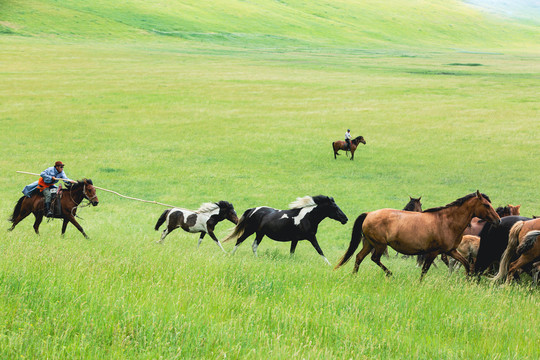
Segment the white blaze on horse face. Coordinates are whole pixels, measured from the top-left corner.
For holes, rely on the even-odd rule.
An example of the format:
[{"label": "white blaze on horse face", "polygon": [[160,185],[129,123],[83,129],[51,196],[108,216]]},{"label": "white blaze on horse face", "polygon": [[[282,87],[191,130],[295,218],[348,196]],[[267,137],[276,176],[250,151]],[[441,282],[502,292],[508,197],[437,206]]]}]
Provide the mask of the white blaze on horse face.
[{"label": "white blaze on horse face", "polygon": [[306,207],[301,209],[298,215],[293,218],[294,219],[294,223],[295,225],[299,225],[301,221],[307,214],[313,210],[316,206],[309,206],[311,207]]}]

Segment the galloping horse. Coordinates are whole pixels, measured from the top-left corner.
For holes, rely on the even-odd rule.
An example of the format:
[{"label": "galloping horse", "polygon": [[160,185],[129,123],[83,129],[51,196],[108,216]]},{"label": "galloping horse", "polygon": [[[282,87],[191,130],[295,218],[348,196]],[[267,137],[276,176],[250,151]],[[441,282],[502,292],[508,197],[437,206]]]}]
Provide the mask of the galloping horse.
[{"label": "galloping horse", "polygon": [[483,273],[494,266],[498,269],[501,258],[508,244],[509,233],[513,225],[517,222],[531,220],[530,218],[521,216],[509,216],[501,218],[500,225],[485,224],[485,225],[479,235],[480,237],[480,242],[477,257],[473,271],[478,277],[478,281]]},{"label": "galloping horse", "polygon": [[[78,205],[86,198],[93,206],[97,206],[99,201],[96,194],[96,190],[91,179],[83,179],[72,185],[66,183],[66,188],[62,189],[57,196],[56,201],[60,200],[61,214],[55,215],[54,217],[63,219],[62,231],[61,234],[64,235],[68,223],[71,222],[87,239],[88,237],[81,226],[75,219],[75,217]],[[31,213],[35,215],[35,221],[33,226],[36,234],[39,234],[39,227],[44,215],[44,199],[41,194],[36,193],[30,197],[23,196],[19,199],[9,220],[13,223],[9,231],[14,229],[16,225]]]},{"label": "galloping horse", "polygon": [[200,233],[197,247],[199,247],[207,232],[220,248],[225,252],[221,244],[214,233],[215,226],[221,221],[227,219],[236,225],[239,220],[232,204],[226,201],[220,201],[215,203],[204,203],[196,212],[188,210],[176,208],[169,209],[164,211],[158,220],[155,226],[156,232],[162,224],[166,221],[167,225],[162,234],[159,243],[163,243],[166,236],[176,228],[181,227],[184,231],[192,233]]},{"label": "galloping horse", "polygon": [[268,207],[257,207],[246,210],[242,216],[238,224],[230,235],[222,241],[228,241],[233,239],[237,239],[236,245],[232,253],[234,254],[241,243],[248,237],[256,232],[256,237],[253,243],[252,247],[254,255],[257,256],[257,248],[265,235],[274,240],[282,242],[291,241],[290,254],[294,254],[297,244],[299,240],[308,240],[329,265],[329,262],[323,253],[316,239],[316,233],[320,222],[327,217],[339,221],[344,224],[348,221],[347,217],[330,197],[321,195],[312,197],[308,196],[300,198],[290,204],[290,210],[279,210]]},{"label": "galloping horse", "polygon": [[456,249],[459,244],[463,232],[474,215],[498,224],[501,220],[491,205],[488,197],[478,191],[461,198],[443,207],[429,209],[420,213],[389,209],[383,209],[361,214],[356,220],[354,225],[349,248],[335,268],[338,268],[347,262],[354,253],[363,238],[363,248],[357,255],[353,273],[357,273],[360,262],[375,248],[371,259],[384,270],[387,276],[393,274],[380,261],[381,256],[388,245],[399,252],[411,255],[426,254],[426,258],[422,269],[421,280],[438,254],[445,253],[455,258],[463,264],[468,274],[470,269],[467,261]]},{"label": "galloping horse", "polygon": [[350,161],[354,159],[354,153],[359,144],[359,143],[366,144],[366,142],[363,137],[364,136],[359,136],[351,140],[351,145],[349,150],[345,141],[341,140],[333,142],[332,145],[335,159],[337,159],[337,155],[341,155],[337,152],[340,150],[347,151],[345,152],[350,151],[351,153],[351,157]]},{"label": "galloping horse", "polygon": [[524,267],[540,260],[540,219],[516,222],[512,227],[509,234],[509,239],[507,247],[502,256],[497,276],[493,280],[497,282],[505,279],[508,283],[514,278],[518,278]]}]

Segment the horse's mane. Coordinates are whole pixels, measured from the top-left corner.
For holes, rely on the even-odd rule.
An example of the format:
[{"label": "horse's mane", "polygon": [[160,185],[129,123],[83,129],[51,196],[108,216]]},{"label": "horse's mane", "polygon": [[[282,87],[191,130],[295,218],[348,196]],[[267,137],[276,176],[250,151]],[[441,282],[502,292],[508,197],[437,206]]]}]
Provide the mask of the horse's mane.
[{"label": "horse's mane", "polygon": [[313,197],[309,196],[304,196],[306,197],[298,197],[295,201],[290,203],[289,206],[290,209],[295,209],[309,207],[315,206],[317,205],[314,200]]},{"label": "horse's mane", "polygon": [[66,182],[65,184],[65,188],[68,190],[75,190],[79,188],[80,187],[84,186],[85,182],[88,184],[93,185],[93,183],[91,179],[88,179],[84,178],[80,180],[79,181],[78,179],[76,184]]},{"label": "horse's mane", "polygon": [[[442,210],[451,207],[456,206],[460,206],[468,200],[476,196],[476,192],[475,192],[458,199],[447,205],[439,207],[427,209],[422,212],[434,212]],[[490,198],[486,195],[482,193],[481,195],[490,203],[492,203],[491,202]]]},{"label": "horse's mane", "polygon": [[203,213],[210,212],[215,210],[220,207],[219,206],[217,203],[203,203],[197,211],[197,213]]}]

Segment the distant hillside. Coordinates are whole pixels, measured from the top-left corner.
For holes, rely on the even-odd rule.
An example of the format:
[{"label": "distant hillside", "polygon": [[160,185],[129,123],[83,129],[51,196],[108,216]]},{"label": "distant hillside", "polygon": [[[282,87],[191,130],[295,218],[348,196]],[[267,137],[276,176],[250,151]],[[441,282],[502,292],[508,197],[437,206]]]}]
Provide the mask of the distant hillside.
[{"label": "distant hillside", "polygon": [[457,0],[398,0],[386,2],[377,0],[322,0],[318,1],[292,0],[171,0],[160,2],[137,0],[116,1],[112,0],[3,0],[0,4],[0,35],[17,35],[48,38],[53,37],[118,41],[164,39],[248,47],[330,47],[367,48],[393,47],[480,48],[486,49],[509,48],[537,48],[540,31],[534,24],[521,22],[511,17],[497,16]]}]

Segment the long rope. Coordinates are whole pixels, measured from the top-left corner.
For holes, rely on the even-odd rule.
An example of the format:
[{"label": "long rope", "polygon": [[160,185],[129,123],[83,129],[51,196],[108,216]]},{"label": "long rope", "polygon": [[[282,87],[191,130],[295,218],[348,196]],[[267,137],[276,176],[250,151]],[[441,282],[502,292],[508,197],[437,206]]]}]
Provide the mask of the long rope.
[{"label": "long rope", "polygon": [[[104,191],[112,193],[116,195],[127,199],[134,200],[142,202],[155,204],[165,206],[171,208],[177,208],[176,206],[162,203],[155,201],[145,200],[123,195],[115,191],[110,190],[99,187],[94,185],[95,188]],[[18,173],[32,175],[36,176],[40,176],[40,174],[22,171],[15,171]]]}]

